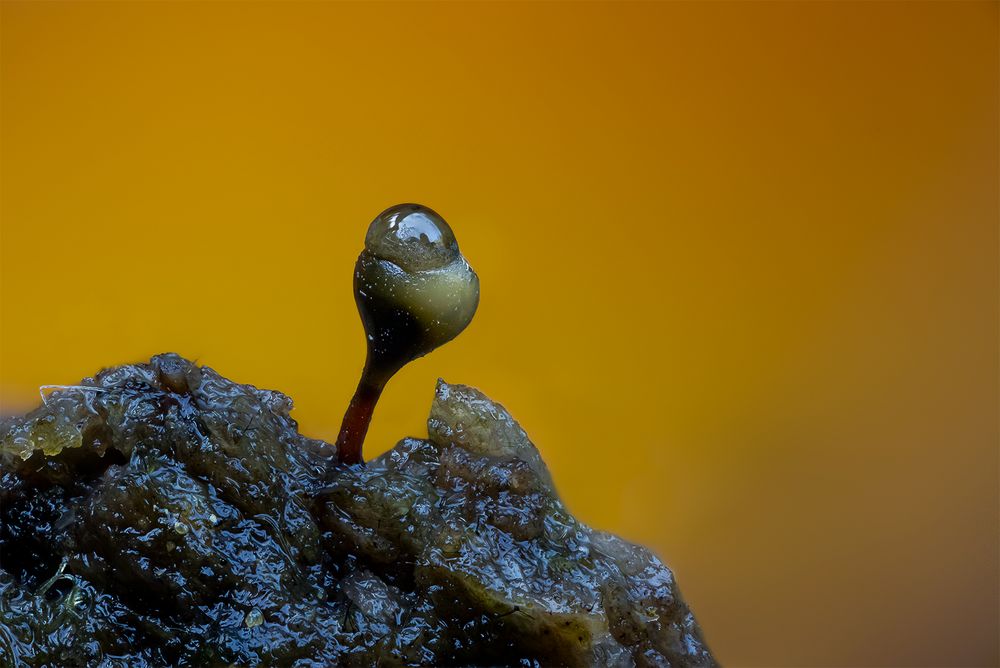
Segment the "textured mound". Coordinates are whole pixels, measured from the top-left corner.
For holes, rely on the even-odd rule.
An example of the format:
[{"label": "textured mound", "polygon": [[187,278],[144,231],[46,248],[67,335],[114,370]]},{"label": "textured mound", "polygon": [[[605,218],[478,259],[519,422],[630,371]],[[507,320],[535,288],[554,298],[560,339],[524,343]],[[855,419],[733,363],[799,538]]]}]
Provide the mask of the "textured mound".
[{"label": "textured mound", "polygon": [[708,666],[714,663],[668,569],[646,550],[580,524],[563,508],[539,453],[505,410],[472,388],[439,383],[428,423],[429,440],[407,439],[365,467],[334,466],[334,446],[299,435],[285,395],[235,383],[175,355],[159,355],[148,363],[114,368],[48,395],[43,406],[23,417],[6,420],[0,433],[0,664],[41,666],[284,665],[487,665]]}]

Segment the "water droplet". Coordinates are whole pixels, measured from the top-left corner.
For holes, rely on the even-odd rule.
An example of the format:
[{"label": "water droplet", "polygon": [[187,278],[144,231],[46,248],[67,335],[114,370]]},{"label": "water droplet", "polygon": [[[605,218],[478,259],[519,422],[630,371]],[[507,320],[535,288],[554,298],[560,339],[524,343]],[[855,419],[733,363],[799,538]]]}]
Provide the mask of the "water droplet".
[{"label": "water droplet", "polygon": [[186,535],[189,531],[189,527],[182,522],[178,521],[173,524],[173,529],[177,534],[182,536]]},{"label": "water droplet", "polygon": [[263,614],[258,608],[254,607],[245,615],[244,623],[247,628],[253,628],[262,624],[264,620]]}]

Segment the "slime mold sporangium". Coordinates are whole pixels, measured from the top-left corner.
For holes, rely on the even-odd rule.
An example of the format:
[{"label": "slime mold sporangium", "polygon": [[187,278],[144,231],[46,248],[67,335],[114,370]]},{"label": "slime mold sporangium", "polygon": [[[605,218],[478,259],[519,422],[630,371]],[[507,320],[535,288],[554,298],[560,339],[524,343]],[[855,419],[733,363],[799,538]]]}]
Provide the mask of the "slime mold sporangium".
[{"label": "slime mold sporangium", "polygon": [[401,204],[387,209],[374,219],[367,231],[364,249],[357,260],[354,278],[355,297],[364,327],[367,341],[367,357],[356,392],[349,405],[337,442],[340,461],[348,464],[361,463],[363,442],[376,404],[386,383],[401,367],[456,337],[471,322],[479,302],[479,279],[459,250],[456,238],[445,220],[429,208],[416,204]]}]

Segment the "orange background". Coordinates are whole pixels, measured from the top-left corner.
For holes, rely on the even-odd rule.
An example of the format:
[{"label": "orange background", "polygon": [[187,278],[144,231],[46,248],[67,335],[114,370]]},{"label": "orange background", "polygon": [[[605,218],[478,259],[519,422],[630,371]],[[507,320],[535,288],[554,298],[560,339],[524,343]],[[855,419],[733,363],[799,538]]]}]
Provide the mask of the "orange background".
[{"label": "orange background", "polygon": [[382,398],[366,450],[370,457],[409,433],[422,436],[435,378],[474,384],[508,407],[538,443],[568,504],[583,520],[653,547],[673,568],[719,659],[731,666],[997,665],[998,635],[998,3],[764,4],[220,4],[2,3],[2,259],[0,390],[6,413],[33,406],[40,384],[71,383],[101,368],[173,349],[236,379],[291,394],[303,432],[333,440],[363,361],[363,336],[349,286],[367,223],[388,204],[415,200],[437,209],[451,224],[484,286],[478,318],[458,340],[401,371]]}]

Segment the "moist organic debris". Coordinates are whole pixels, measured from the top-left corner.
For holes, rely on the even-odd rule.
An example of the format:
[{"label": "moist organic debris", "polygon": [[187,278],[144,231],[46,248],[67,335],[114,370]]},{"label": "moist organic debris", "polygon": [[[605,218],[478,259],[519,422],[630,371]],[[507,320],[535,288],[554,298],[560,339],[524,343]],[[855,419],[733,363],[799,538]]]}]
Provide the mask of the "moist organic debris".
[{"label": "moist organic debris", "polygon": [[407,438],[366,466],[337,464],[335,446],[299,435],[286,395],[236,383],[176,355],[166,353],[144,363],[108,369],[74,387],[50,388],[41,407],[22,417],[5,419],[0,434],[0,664],[18,666],[157,666],[172,665],[365,666],[424,665],[711,666],[715,663],[669,569],[647,550],[581,524],[563,506],[537,449],[505,410],[471,387],[438,382],[429,419],[427,439]]}]

